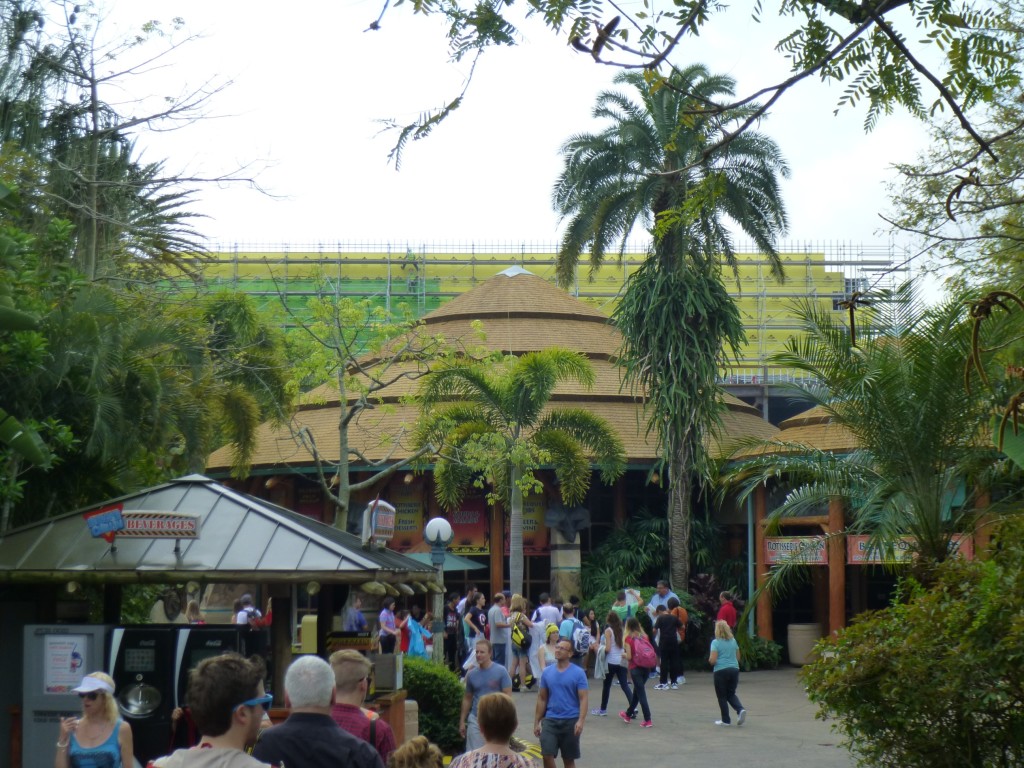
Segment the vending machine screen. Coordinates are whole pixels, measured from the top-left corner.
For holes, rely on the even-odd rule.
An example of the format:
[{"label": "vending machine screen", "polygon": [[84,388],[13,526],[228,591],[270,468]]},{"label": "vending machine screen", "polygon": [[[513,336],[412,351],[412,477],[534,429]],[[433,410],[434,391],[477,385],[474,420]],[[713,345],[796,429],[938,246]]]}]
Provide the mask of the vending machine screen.
[{"label": "vending machine screen", "polygon": [[142,648],[130,649],[125,649],[124,662],[124,671],[130,673],[143,673],[155,671],[155,663],[156,653],[154,648]]}]

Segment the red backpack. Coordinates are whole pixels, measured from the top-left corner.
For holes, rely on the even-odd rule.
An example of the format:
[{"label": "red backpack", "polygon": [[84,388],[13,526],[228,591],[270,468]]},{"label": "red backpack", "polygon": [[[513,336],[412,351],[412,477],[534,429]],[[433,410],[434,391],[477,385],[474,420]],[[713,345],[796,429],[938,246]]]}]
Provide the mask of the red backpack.
[{"label": "red backpack", "polygon": [[657,655],[653,647],[649,641],[645,636],[641,635],[629,638],[632,652],[632,661],[635,666],[647,669],[653,669],[658,665]]}]

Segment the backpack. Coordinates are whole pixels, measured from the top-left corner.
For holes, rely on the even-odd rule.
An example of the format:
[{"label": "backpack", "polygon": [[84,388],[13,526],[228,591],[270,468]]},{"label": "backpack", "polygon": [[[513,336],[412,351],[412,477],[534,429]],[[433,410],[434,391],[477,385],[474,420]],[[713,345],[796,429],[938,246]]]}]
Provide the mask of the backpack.
[{"label": "backpack", "polygon": [[657,655],[648,639],[644,635],[631,637],[632,660],[635,666],[647,669],[654,669],[658,665]]},{"label": "backpack", "polygon": [[591,634],[589,629],[578,619],[574,619],[573,627],[571,637],[575,656],[581,656],[587,654],[591,646]]},{"label": "backpack", "polygon": [[511,643],[522,650],[528,650],[532,643],[532,637],[529,631],[522,623],[523,615],[520,613],[515,613],[511,625]]}]

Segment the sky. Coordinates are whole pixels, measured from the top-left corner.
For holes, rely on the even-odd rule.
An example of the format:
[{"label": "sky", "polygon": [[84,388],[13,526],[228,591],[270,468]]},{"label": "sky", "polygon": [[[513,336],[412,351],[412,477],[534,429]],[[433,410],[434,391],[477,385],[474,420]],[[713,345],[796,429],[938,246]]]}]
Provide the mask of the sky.
[{"label": "sky", "polygon": [[[395,134],[381,132],[381,118],[410,122],[422,111],[439,107],[461,91],[471,63],[450,61],[442,21],[413,15],[409,2],[388,9],[377,31],[364,31],[383,6],[376,0],[348,0],[286,4],[257,0],[244,4],[219,0],[105,0],[101,35],[116,36],[148,19],[184,18],[187,31],[202,36],[174,53],[171,64],[100,94],[128,106],[139,96],[169,97],[209,81],[228,85],[209,102],[206,118],[179,130],[140,135],[145,159],[167,159],[167,167],[190,175],[215,176],[246,165],[266,194],[240,184],[206,186],[195,206],[205,217],[198,226],[215,246],[268,247],[343,243],[557,243],[561,228],[549,200],[560,167],[559,146],[573,134],[598,128],[590,116],[597,93],[609,87],[616,71],[574,51],[536,20],[526,20],[518,47],[488,51],[478,64],[464,104],[426,140],[408,144],[399,172],[387,159]],[[808,80],[784,97],[760,128],[777,140],[793,172],[782,188],[790,219],[789,244],[845,243],[882,247],[891,242],[877,213],[886,206],[885,182],[893,178],[892,162],[911,161],[925,140],[924,126],[901,113],[885,118],[871,134],[863,131],[864,110],[845,107],[833,115],[843,87]],[[713,71],[733,75],[743,95],[788,75],[787,63],[772,47],[796,22],[790,18],[754,24],[744,10],[733,10],[679,47],[672,60],[678,65],[703,62]]]}]

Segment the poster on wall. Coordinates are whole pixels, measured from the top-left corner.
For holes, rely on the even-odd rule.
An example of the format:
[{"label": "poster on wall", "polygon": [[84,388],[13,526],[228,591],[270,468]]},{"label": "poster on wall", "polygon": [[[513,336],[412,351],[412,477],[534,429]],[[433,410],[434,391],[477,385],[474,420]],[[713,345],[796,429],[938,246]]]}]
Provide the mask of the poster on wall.
[{"label": "poster on wall", "polygon": [[821,536],[796,536],[792,537],[765,537],[765,554],[764,563],[769,566],[789,561],[793,559],[798,562],[811,565],[828,565],[828,556],[825,539]]},{"label": "poster on wall", "polygon": [[[544,521],[546,506],[546,495],[540,492],[523,497],[523,555],[548,555],[549,530]],[[510,535],[510,518],[506,513],[505,523],[504,554],[509,555]]]},{"label": "poster on wall", "polygon": [[481,497],[465,498],[461,503],[458,510],[453,511],[448,518],[453,528],[453,539],[449,549],[452,553],[462,555],[477,555],[490,553],[489,540],[489,512],[485,499]]},{"label": "poster on wall", "polygon": [[415,480],[409,483],[401,482],[392,484],[389,491],[390,499],[396,510],[395,525],[395,533],[388,546],[399,552],[422,551],[424,521],[422,481]]},{"label": "poster on wall", "polygon": [[89,638],[85,635],[46,635],[44,639],[44,692],[48,694],[66,694],[80,685],[85,675],[84,660],[87,655]]}]

